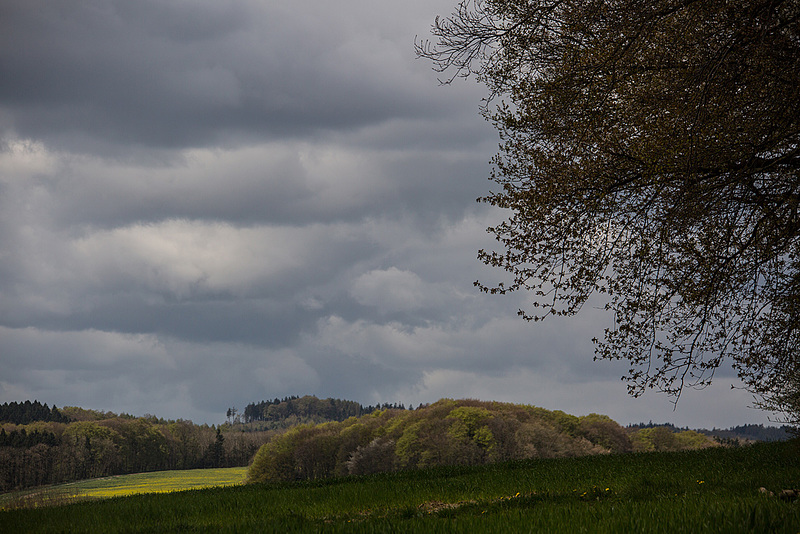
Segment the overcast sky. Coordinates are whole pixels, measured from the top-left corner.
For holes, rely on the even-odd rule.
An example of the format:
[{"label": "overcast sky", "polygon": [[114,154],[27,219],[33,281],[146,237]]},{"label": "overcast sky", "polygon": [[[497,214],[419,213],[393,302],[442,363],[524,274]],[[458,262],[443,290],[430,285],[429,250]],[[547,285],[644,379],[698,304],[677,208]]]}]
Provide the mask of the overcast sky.
[{"label": "overcast sky", "polygon": [[650,420],[702,428],[769,422],[766,414],[748,407],[751,400],[728,371],[719,373],[712,388],[684,394],[675,412],[668,397],[653,392],[631,400],[621,379],[625,365],[594,361],[591,339],[611,324],[609,316],[590,310],[574,318],[529,325],[516,315],[526,296],[487,296],[472,287],[476,278],[489,283],[503,277],[476,260],[477,249],[495,246],[485,229],[507,215],[474,201],[491,189],[489,160],[499,145],[497,134],[478,114],[484,88],[471,80],[440,87],[430,64],[414,58],[414,36],[425,37],[436,14],[448,15],[456,0],[299,0],[292,2],[239,0],[4,0],[0,9],[0,402],[29,400],[220,424],[228,407],[290,395],[332,396],[366,403],[395,402],[415,405],[445,397],[522,402],[575,414],[604,413],[623,424]]}]

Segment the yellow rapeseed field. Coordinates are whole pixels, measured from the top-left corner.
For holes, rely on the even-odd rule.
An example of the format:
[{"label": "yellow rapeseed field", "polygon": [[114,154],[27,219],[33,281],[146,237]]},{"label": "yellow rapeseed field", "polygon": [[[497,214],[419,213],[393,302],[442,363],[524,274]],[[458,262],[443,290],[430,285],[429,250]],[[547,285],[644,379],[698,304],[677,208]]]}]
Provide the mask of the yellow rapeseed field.
[{"label": "yellow rapeseed field", "polygon": [[212,487],[229,486],[243,483],[246,477],[247,467],[164,471],[105,477],[19,491],[0,495],[0,510],[19,508],[26,508],[62,504],[75,500],[86,499],[100,499],[146,493],[163,493]]},{"label": "yellow rapeseed field", "polygon": [[131,495],[141,493],[161,493],[219,486],[229,486],[243,483],[246,476],[246,466],[237,468],[202,469],[175,471],[166,471],[107,477],[74,483],[72,488],[77,490],[78,497],[105,498]]}]

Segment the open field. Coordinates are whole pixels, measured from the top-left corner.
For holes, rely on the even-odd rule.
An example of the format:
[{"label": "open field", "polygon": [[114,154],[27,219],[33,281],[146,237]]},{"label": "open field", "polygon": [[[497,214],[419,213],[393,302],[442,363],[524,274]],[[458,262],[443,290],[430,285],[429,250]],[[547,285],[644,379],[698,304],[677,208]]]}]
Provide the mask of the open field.
[{"label": "open field", "polygon": [[773,492],[800,486],[800,457],[796,441],[728,449],[720,448],[674,453],[648,453],[515,462],[475,467],[448,467],[398,473],[292,483],[245,485],[161,494],[136,495],[53,507],[0,512],[0,532],[170,532],[177,531],[212,532],[565,532],[720,532],[800,532],[800,504],[758,491],[761,486]]},{"label": "open field", "polygon": [[246,476],[247,467],[202,469],[152,472],[106,477],[32,489],[0,495],[0,509],[51,504],[65,504],[75,500],[120,497],[146,493],[161,493],[239,484],[243,482]]}]

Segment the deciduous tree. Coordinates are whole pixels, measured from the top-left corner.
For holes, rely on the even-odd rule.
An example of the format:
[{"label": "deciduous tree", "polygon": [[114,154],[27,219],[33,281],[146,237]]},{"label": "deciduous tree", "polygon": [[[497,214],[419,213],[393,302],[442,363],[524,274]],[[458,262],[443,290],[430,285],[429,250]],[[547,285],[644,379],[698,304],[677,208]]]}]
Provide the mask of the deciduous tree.
[{"label": "deciduous tree", "polygon": [[752,393],[764,396],[780,389],[787,376],[797,376],[800,323],[800,0],[463,0],[451,16],[435,19],[432,41],[417,42],[418,55],[431,59],[448,83],[459,76],[475,76],[489,88],[484,113],[498,128],[502,142],[491,177],[500,187],[479,200],[510,211],[508,219],[489,230],[502,245],[498,251],[479,251],[479,259],[508,272],[505,282],[475,284],[488,293],[528,291],[532,306],[518,312],[527,320],[576,313],[595,295],[614,322],[596,341],[596,358],[629,360],[628,387],[633,396],[654,387],[678,397],[685,386],[706,386],[722,363],[728,359]]}]

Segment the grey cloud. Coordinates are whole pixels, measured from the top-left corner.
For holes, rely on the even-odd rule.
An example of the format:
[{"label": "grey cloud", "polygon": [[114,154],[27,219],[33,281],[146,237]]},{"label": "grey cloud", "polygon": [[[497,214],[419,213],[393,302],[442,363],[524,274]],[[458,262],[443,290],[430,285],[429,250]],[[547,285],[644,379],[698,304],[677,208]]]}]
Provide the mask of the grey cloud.
[{"label": "grey cloud", "polygon": [[[90,1],[39,2],[26,0],[5,3],[0,24],[0,63],[5,84],[0,89],[0,107],[19,136],[46,139],[54,145],[98,151],[110,143],[164,148],[239,143],[249,140],[306,136],[315,132],[350,129],[399,117],[441,115],[437,100],[424,97],[419,72],[411,70],[411,38],[408,42],[409,53],[396,58],[396,44],[381,36],[378,29],[347,24],[352,9],[370,9],[350,3],[311,2],[304,7],[315,11],[312,17],[295,5],[236,1],[213,3]],[[390,29],[394,22],[387,18],[381,24]]]},{"label": "grey cloud", "polygon": [[5,305],[0,310],[0,317],[6,325],[37,324],[58,330],[95,328],[108,331],[158,333],[183,339],[233,340],[270,346],[285,346],[318,318],[320,310],[302,306],[297,294],[335,283],[342,269],[372,254],[377,245],[355,226],[313,226],[305,228],[237,228],[223,224],[171,221],[154,226],[145,225],[92,234],[72,240],[60,240],[58,248],[53,243],[61,236],[49,236],[34,250],[20,250],[21,255],[46,257],[46,263],[22,268],[0,262],[16,275],[13,286],[4,281]]},{"label": "grey cloud", "polygon": [[639,402],[627,398],[620,378],[625,366],[591,362],[592,343],[610,319],[600,312],[530,326],[515,316],[526,295],[488,296],[475,291],[473,280],[498,281],[506,276],[476,261],[476,250],[497,245],[485,231],[508,214],[475,202],[490,186],[486,180],[498,135],[477,113],[482,87],[468,83],[440,89],[427,64],[413,60],[413,35],[426,32],[435,14],[451,11],[453,0],[364,1],[154,0],[9,0],[0,5],[0,317],[0,402],[23,399],[218,423],[228,406],[306,392],[363,402],[431,402],[444,395],[525,402],[577,413],[604,412],[626,423],[659,418],[701,425],[766,421],[764,414],[747,409],[739,391],[726,391],[733,378],[727,371],[710,401],[691,393],[674,414],[669,400],[654,394]]},{"label": "grey cloud", "polygon": [[12,160],[28,149],[34,157],[50,160],[47,166],[14,172],[1,187],[7,192],[0,200],[9,213],[25,216],[21,211],[46,215],[52,225],[61,228],[113,228],[130,224],[174,218],[222,220],[241,225],[326,223],[401,216],[411,213],[417,222],[435,226],[444,218],[457,220],[476,208],[475,198],[483,192],[482,186],[488,170],[488,150],[475,150],[474,145],[458,150],[375,150],[331,144],[277,142],[259,146],[223,151],[187,151],[173,163],[144,166],[140,164],[75,157],[36,146],[14,145],[0,159]]},{"label": "grey cloud", "polygon": [[439,304],[450,295],[449,288],[426,286],[420,277],[415,273],[391,267],[385,270],[373,270],[362,274],[355,281],[351,291],[352,295],[359,303],[376,308],[381,313],[389,313],[399,311],[413,311],[430,306],[434,303]]}]

